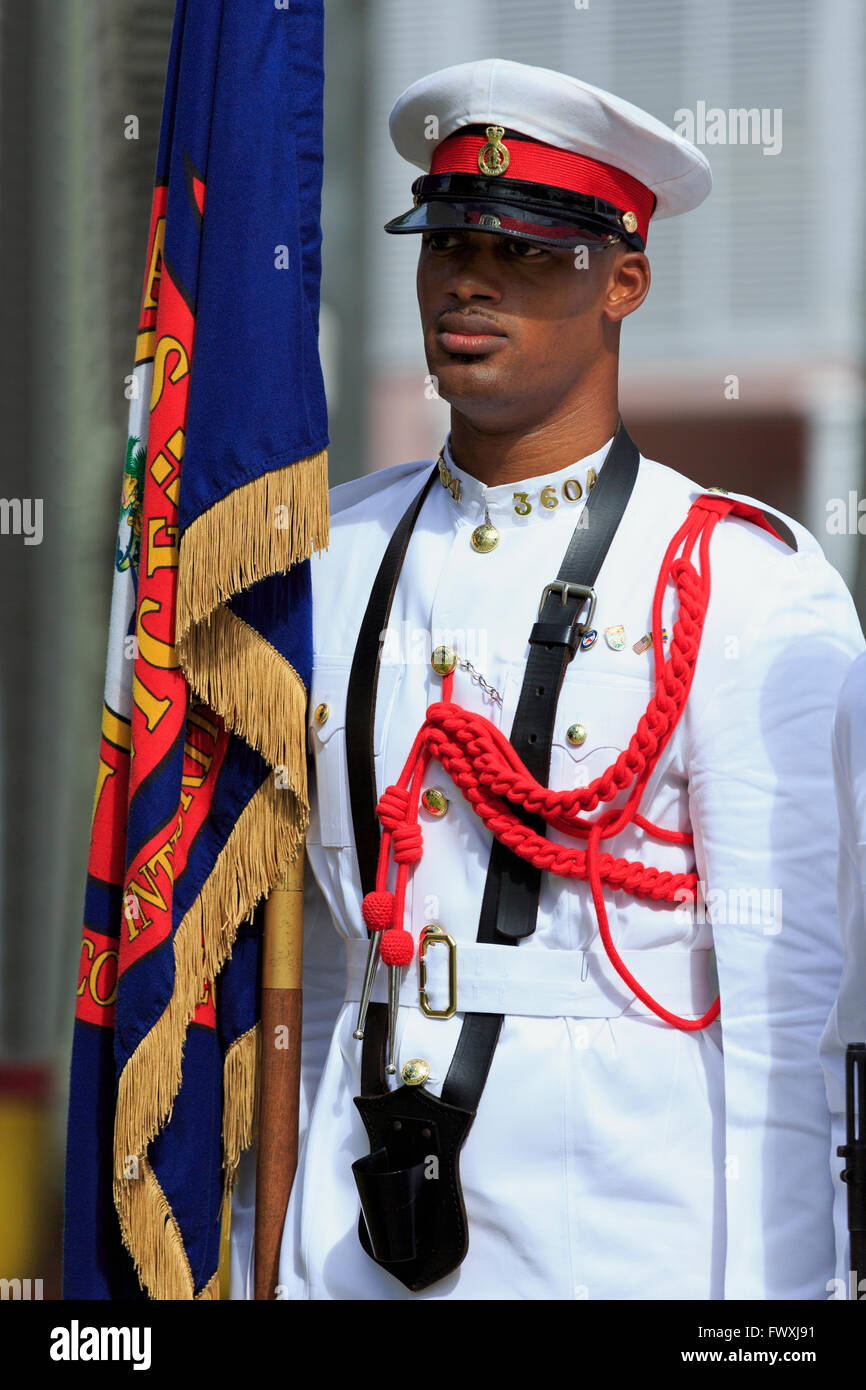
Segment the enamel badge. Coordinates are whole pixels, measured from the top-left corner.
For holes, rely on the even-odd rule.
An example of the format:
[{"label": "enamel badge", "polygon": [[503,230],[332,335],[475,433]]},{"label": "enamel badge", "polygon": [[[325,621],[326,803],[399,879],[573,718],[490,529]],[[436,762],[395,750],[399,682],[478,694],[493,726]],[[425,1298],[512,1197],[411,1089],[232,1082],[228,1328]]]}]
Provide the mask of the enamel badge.
[{"label": "enamel badge", "polygon": [[[652,646],[653,640],[651,630],[642,636],[637,642],[633,644],[633,651],[638,654],[641,654]],[[668,634],[666,629],[662,627],[661,634],[662,643],[666,642],[668,638]]]}]

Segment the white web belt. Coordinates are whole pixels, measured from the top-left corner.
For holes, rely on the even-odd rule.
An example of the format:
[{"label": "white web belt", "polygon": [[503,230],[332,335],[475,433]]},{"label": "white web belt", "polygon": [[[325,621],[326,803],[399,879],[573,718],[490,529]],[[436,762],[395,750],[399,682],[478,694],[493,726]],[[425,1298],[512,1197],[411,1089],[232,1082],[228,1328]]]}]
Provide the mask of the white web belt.
[{"label": "white web belt", "polygon": [[[601,950],[559,950],[522,945],[517,947],[467,942],[456,943],[457,1011],[549,1017],[570,1016],[588,1018],[617,1017],[628,1009],[655,1018],[619,976]],[[670,947],[620,951],[623,963],[643,988],[669,1011],[698,1018],[708,1010],[718,990],[711,976],[712,948],[699,949]],[[427,998],[431,1007],[444,1010],[449,1003],[448,949],[437,943],[427,949]],[[346,1001],[359,1001],[368,943],[365,939],[348,939]],[[399,1004],[419,1007],[419,964],[417,956],[403,972]],[[371,997],[375,1002],[386,1002],[388,971],[380,960]]]}]

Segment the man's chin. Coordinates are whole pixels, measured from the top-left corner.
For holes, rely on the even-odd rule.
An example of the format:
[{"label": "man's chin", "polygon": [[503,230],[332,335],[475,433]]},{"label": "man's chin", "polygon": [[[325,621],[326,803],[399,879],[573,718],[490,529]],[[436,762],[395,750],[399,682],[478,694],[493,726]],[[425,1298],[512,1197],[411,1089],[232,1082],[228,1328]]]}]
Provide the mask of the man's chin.
[{"label": "man's chin", "polygon": [[461,400],[480,400],[497,398],[503,394],[510,374],[504,371],[497,360],[495,354],[485,355],[448,355],[447,360],[437,360],[435,365],[428,364],[430,372],[437,380],[437,390],[440,397],[453,404]]}]

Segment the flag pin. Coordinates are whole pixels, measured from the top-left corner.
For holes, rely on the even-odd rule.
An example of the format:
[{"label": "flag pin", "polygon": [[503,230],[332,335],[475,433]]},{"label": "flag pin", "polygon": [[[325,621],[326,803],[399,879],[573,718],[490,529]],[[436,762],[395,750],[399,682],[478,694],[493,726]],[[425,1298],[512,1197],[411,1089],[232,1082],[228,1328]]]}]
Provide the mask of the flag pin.
[{"label": "flag pin", "polygon": [[[642,654],[652,646],[652,634],[650,630],[642,636],[637,642],[633,644],[633,651],[638,654]],[[662,627],[661,634],[661,639],[663,643],[668,640],[668,634],[666,629]]]}]

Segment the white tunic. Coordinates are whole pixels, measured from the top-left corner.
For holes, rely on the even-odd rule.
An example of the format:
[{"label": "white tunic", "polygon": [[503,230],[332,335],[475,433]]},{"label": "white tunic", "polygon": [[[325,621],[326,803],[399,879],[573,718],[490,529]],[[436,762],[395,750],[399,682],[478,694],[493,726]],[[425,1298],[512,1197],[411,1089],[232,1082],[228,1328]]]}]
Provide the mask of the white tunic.
[{"label": "white tunic", "polygon": [[[837,825],[830,756],[832,718],[841,682],[865,643],[849,593],[811,534],[789,517],[798,552],[741,518],[719,520],[710,545],[712,590],[696,672],[684,713],[646,788],[640,812],[656,825],[693,832],[694,846],[662,843],[633,827],[601,849],[675,872],[698,871],[708,907],[656,903],[604,888],[611,933],[634,975],[667,1007],[697,1017],[711,1000],[714,966],[722,993],[722,1020],[697,1033],[671,1028],[638,1002],[606,964],[588,882],[543,873],[536,934],[505,950],[526,978],[509,986],[507,1015],[460,1165],[469,1226],[469,1252],[457,1271],[415,1295],[366,1256],[356,1235],[359,1205],[350,1164],[370,1149],[357,1109],[361,1044],[354,1040],[360,945],[344,945],[365,939],[346,770],[345,697],[358,630],[387,540],[434,465],[425,460],[400,465],[331,490],[331,548],[313,561],[314,667],[310,697],[311,809],[304,982],[305,1053],[299,1165],[283,1235],[278,1297],[293,1299],[617,1299],[824,1298],[835,1269],[830,1121],[817,1045],[839,985],[841,954],[835,899]],[[395,595],[379,680],[374,743],[378,792],[397,779],[427,708],[443,691],[429,661],[431,645],[447,642],[504,696],[501,711],[464,668],[455,673],[453,699],[510,730],[542,589],[555,576],[587,496],[587,471],[602,466],[607,447],[564,469],[520,483],[487,487],[447,460],[463,491],[459,501],[436,480],[414,529]],[[663,553],[701,487],[671,469],[642,457],[634,491],[596,582],[598,640],[569,664],[557,705],[549,786],[569,788],[599,776],[627,745],[653,690],[653,653],[631,647],[650,627],[652,596]],[[405,924],[416,940],[426,920],[442,924],[464,949],[468,975],[485,973],[473,953],[492,837],[435,761],[425,780],[451,798],[445,817],[422,816],[425,853],[410,875]],[[395,1062],[421,1057],[430,1063],[429,1090],[440,1093],[463,1019],[429,1020],[418,1008],[415,966],[405,972]],[[232,1297],[252,1296],[253,1152],[244,1161],[232,1213]],[[486,507],[501,540],[485,555],[469,543]],[[621,623],[627,638],[621,651],[608,645],[603,629]],[[662,622],[672,633],[677,595],[668,588]],[[578,747],[565,734],[575,722],[588,732]],[[320,701],[331,707],[323,725],[311,719]]]},{"label": "white tunic", "polygon": [[[840,693],[833,733],[832,750],[840,829],[840,848],[838,870],[838,901],[844,956],[841,984],[821,1042],[820,1053],[826,1076],[828,1100],[832,1116],[831,1172],[834,1184],[837,1243],[837,1282],[833,1296],[844,1299],[853,1295],[849,1273],[849,1252],[847,1226],[847,1191],[839,1173],[845,1162],[836,1155],[836,1148],[846,1140],[845,1093],[845,1050],[849,1042],[866,1042],[866,655],[861,655],[851,666]],[[857,1292],[859,1298],[866,1296],[866,1287]]]}]

